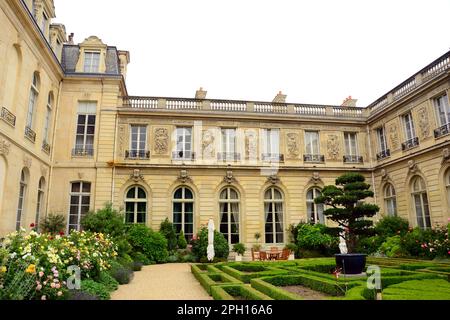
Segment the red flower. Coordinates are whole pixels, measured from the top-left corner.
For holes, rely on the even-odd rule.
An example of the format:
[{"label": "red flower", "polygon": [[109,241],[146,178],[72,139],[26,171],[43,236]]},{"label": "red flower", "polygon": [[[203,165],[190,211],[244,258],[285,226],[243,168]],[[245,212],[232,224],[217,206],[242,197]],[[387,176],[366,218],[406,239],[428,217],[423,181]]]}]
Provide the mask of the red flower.
[{"label": "red flower", "polygon": [[35,226],[34,222],[33,224],[32,222],[30,225],[30,228],[34,228]]},{"label": "red flower", "polygon": [[60,231],[59,234],[60,236],[64,236],[66,234],[62,231]]}]

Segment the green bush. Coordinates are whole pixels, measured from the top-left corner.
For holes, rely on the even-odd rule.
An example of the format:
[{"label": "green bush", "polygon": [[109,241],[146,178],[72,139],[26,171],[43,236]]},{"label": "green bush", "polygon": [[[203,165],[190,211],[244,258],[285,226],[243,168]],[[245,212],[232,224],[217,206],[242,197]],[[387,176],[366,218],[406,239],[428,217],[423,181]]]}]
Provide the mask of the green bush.
[{"label": "green bush", "polygon": [[261,278],[257,279],[252,279],[251,282],[251,286],[255,289],[276,300],[302,300],[302,297],[296,294],[289,292],[271,284],[265,281],[264,282],[264,278]]},{"label": "green bush", "polygon": [[409,222],[401,217],[393,216],[388,216],[382,218],[375,226],[375,231],[377,235],[385,239],[398,235],[404,236],[408,232],[409,228]]},{"label": "green bush", "polygon": [[169,220],[167,217],[161,224],[160,227],[160,233],[166,238],[167,242],[167,247],[168,251],[173,251],[177,249],[177,236],[173,225]]},{"label": "green bush", "polygon": [[388,300],[450,300],[450,284],[448,281],[437,279],[433,280],[416,280],[403,282],[398,284],[392,285],[387,288],[383,290],[383,299]]},{"label": "green bush", "polygon": [[152,264],[152,262],[151,260],[147,258],[147,256],[140,252],[132,252],[131,255],[132,259],[136,262],[140,262],[144,265],[148,265]]},{"label": "green bush", "polygon": [[184,232],[182,231],[181,231],[178,238],[178,248],[181,249],[186,249],[188,244],[187,243],[187,242],[185,238]]},{"label": "green bush", "polygon": [[61,214],[51,213],[46,216],[42,218],[39,224],[39,228],[40,232],[54,234],[54,235],[65,232],[66,227],[66,220],[65,215]]},{"label": "green bush", "polygon": [[211,287],[211,294],[215,300],[235,300],[236,297],[242,300],[272,300],[271,298],[256,290],[250,287],[245,286],[241,285],[224,285],[222,286],[215,286]]},{"label": "green bush", "polygon": [[[208,235],[208,229],[204,226],[199,232],[196,239],[192,241],[192,251],[193,255],[197,257],[202,261],[202,259],[207,259]],[[227,259],[229,254],[229,246],[228,242],[224,236],[224,235],[217,231],[214,231],[214,243],[215,259]]]},{"label": "green bush", "polygon": [[234,244],[233,247],[233,252],[234,252],[240,255],[244,255],[245,251],[246,253],[246,249],[244,245],[245,244],[239,243],[238,244]]},{"label": "green bush", "polygon": [[133,264],[133,271],[141,271],[143,266],[143,263],[138,261],[134,261]]},{"label": "green bush", "polygon": [[368,237],[360,237],[358,243],[357,241],[356,250],[358,253],[367,254],[373,254],[379,251],[380,246],[382,245],[385,240],[385,238],[384,237],[376,236],[372,236]]},{"label": "green bush", "polygon": [[98,280],[98,282],[104,285],[110,292],[114,291],[118,289],[119,284],[110,273],[103,271],[104,272],[100,272]]},{"label": "green bush", "polygon": [[167,261],[167,263],[174,263],[179,262],[179,256],[175,254],[173,255],[168,256]]},{"label": "green bush", "polygon": [[325,254],[330,254],[337,253],[338,251],[339,238],[331,235],[327,233],[328,229],[325,225],[319,224],[314,225],[304,223],[306,224],[299,224],[297,230],[297,246],[303,250],[310,250],[319,252]]},{"label": "green bush", "polygon": [[114,279],[120,284],[122,285],[127,284],[132,280],[133,276],[133,270],[130,269],[126,267],[115,261],[111,261],[111,268],[109,272]]},{"label": "green bush", "polygon": [[92,280],[82,280],[81,283],[81,290],[85,292],[98,297],[99,299],[104,300],[109,300],[110,298],[110,292],[106,286],[104,284],[96,282]]},{"label": "green bush", "polygon": [[167,241],[165,237],[160,233],[152,231],[152,230],[144,225],[137,224],[129,227],[128,234],[129,241],[133,248],[133,250],[141,252],[151,261],[154,261],[158,263],[162,263],[166,261],[168,256],[167,245]]},{"label": "green bush", "polygon": [[187,254],[189,255],[185,255],[181,257],[181,261],[185,263],[192,263],[197,261],[198,260],[197,257],[191,254]]},{"label": "green bush", "polygon": [[401,239],[400,235],[396,235],[388,238],[386,240],[380,247],[379,249],[381,253],[385,254],[385,255],[390,258],[399,257],[406,255],[404,250],[401,246]]},{"label": "green bush", "polygon": [[431,259],[438,257],[449,257],[450,245],[447,228],[440,228],[423,230],[419,228],[414,229],[409,231],[402,237],[401,242],[402,249],[410,255],[416,257]]}]

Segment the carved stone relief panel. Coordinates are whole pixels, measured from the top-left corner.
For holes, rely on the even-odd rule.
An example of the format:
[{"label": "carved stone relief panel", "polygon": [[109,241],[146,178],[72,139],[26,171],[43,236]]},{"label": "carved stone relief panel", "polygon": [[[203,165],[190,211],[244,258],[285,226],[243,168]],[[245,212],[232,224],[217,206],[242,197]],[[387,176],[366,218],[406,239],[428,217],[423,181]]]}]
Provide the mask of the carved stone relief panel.
[{"label": "carved stone relief panel", "polygon": [[155,155],[167,155],[169,151],[169,129],[166,127],[155,127],[153,130],[153,150]]},{"label": "carved stone relief panel", "polygon": [[118,149],[120,158],[125,156],[125,151],[127,148],[127,136],[128,138],[127,129],[127,125],[123,124],[120,124],[118,130]]},{"label": "carved stone relief panel", "polygon": [[256,130],[248,129],[250,130],[245,130],[245,159],[254,160],[258,159],[258,149],[257,151],[258,139],[257,132]]},{"label": "carved stone relief panel", "polygon": [[215,140],[214,131],[211,129],[207,129],[202,131],[202,153],[203,159],[214,159],[215,157]]},{"label": "carved stone relief panel", "polygon": [[330,134],[328,135],[327,136],[327,156],[329,160],[339,160],[340,152],[340,145],[339,138],[337,134]]},{"label": "carved stone relief panel", "polygon": [[419,131],[421,138],[426,138],[430,136],[430,131],[431,133],[429,119],[428,110],[426,106],[421,106],[417,111],[418,123],[419,127]]},{"label": "carved stone relief panel", "polygon": [[291,132],[286,134],[286,140],[287,154],[287,158],[292,159],[296,159],[299,157],[300,153],[300,137],[298,133]]},{"label": "carved stone relief panel", "polygon": [[9,153],[10,147],[10,143],[5,140],[0,140],[0,155],[5,155],[6,157]]},{"label": "carved stone relief panel", "polygon": [[391,149],[396,150],[400,148],[400,143],[399,130],[397,122],[392,122],[388,124],[386,128],[388,137],[389,137],[389,145]]}]

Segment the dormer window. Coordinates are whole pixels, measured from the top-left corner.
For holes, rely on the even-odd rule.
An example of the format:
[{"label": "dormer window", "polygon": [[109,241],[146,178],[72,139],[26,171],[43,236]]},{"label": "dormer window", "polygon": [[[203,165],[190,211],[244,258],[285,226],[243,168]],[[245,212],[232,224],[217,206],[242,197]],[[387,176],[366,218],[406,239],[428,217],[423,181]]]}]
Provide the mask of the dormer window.
[{"label": "dormer window", "polygon": [[100,57],[100,53],[98,52],[85,52],[84,63],[84,72],[87,73],[98,73],[99,71]]}]

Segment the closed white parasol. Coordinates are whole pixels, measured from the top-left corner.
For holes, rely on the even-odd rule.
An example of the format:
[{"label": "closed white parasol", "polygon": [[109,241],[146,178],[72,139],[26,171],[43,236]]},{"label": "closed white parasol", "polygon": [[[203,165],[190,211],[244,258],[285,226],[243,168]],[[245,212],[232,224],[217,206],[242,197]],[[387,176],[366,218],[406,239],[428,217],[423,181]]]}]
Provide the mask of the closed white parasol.
[{"label": "closed white parasol", "polygon": [[207,257],[209,261],[213,261],[215,255],[214,248],[214,232],[215,228],[213,219],[210,219],[208,223],[208,242],[207,253]]}]

